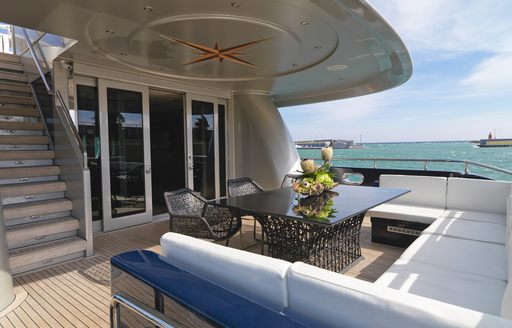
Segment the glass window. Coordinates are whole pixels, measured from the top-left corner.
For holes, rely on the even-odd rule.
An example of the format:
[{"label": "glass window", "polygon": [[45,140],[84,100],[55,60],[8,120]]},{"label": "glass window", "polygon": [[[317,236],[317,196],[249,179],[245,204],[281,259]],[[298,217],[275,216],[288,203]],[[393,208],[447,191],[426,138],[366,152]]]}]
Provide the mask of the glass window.
[{"label": "glass window", "polygon": [[202,196],[208,199],[215,199],[215,157],[214,134],[214,103],[192,100],[192,132],[194,191],[200,192]]}]

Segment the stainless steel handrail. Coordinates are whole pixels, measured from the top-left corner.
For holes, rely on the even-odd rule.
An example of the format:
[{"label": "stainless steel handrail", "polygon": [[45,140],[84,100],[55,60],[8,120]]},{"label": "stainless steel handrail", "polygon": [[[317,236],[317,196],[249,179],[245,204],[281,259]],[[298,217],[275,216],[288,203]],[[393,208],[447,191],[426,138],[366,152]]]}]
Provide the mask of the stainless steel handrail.
[{"label": "stainless steel handrail", "polygon": [[36,53],[33,48],[33,45],[30,40],[27,33],[26,29],[22,28],[22,30],[25,40],[36,65],[38,71],[49,94],[53,95],[53,91],[50,87],[46,79],[43,71],[40,65],[38,57]]},{"label": "stainless steel handrail", "polygon": [[[57,113],[63,124],[71,129],[71,135],[67,137],[74,137],[82,157],[79,162],[83,169],[87,168],[87,153],[79,134],[77,129],[69,113],[69,111],[62,95],[58,90],[55,92],[52,90],[46,78],[38,57],[33,47],[34,43],[31,42],[26,29],[22,28],[22,31],[26,42],[34,61],[38,71],[47,91],[51,95],[55,95],[60,105],[55,106]],[[38,38],[37,43],[44,35],[44,34]],[[67,131],[69,129],[64,129]],[[41,55],[44,57],[44,54]],[[46,58],[43,59],[46,61]]]},{"label": "stainless steel handrail", "polygon": [[165,328],[174,328],[174,326],[169,323],[164,315],[156,310],[151,308],[131,297],[122,293],[117,293],[112,297],[110,307],[110,324],[111,328],[121,328],[120,315],[120,307],[121,305],[135,314],[145,319],[155,326]]},{"label": "stainless steel handrail", "polygon": [[[406,158],[408,159],[390,158],[332,158],[331,162],[338,161],[369,161],[373,162],[373,167],[377,169],[377,162],[381,162],[385,161],[390,162],[424,162],[424,170],[428,171],[428,163],[447,163],[464,164],[464,173],[469,173],[468,165],[471,165],[488,169],[502,173],[512,175],[512,171],[504,169],[494,166],[477,162],[466,160],[440,159],[414,159]],[[320,158],[311,158],[314,160],[323,160]]]}]

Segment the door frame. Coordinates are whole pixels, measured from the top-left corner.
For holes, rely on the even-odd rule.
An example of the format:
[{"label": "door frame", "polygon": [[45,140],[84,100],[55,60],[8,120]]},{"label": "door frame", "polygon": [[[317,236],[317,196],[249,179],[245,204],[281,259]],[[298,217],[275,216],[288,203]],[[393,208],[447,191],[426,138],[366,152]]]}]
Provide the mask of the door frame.
[{"label": "door frame", "polygon": [[[185,113],[186,125],[185,124],[186,130],[186,149],[185,160],[187,169],[186,178],[187,187],[193,190],[194,186],[193,163],[193,148],[192,125],[192,101],[198,101],[209,102],[213,104],[214,126],[214,153],[215,159],[214,163],[215,183],[215,198],[220,197],[220,182],[219,151],[218,109],[219,105],[224,105],[226,114],[225,121],[227,116],[227,99],[220,98],[191,93],[186,93],[185,99],[186,107]],[[226,150],[226,165],[227,163],[228,154]],[[225,125],[227,130],[227,121]],[[226,141],[226,135],[224,140]]]},{"label": "door frame", "polygon": [[[151,163],[149,105],[149,88],[146,86],[98,78],[98,90],[100,125],[100,139],[102,163],[101,171],[102,175],[103,203],[103,230],[106,231],[116,230],[135,225],[151,222],[152,218],[152,200],[151,177]],[[145,194],[145,212],[116,218],[112,218],[111,201],[110,165],[109,142],[108,119],[108,109],[107,88],[112,88],[143,93],[142,94],[143,134],[144,142],[143,141],[144,154]]]}]

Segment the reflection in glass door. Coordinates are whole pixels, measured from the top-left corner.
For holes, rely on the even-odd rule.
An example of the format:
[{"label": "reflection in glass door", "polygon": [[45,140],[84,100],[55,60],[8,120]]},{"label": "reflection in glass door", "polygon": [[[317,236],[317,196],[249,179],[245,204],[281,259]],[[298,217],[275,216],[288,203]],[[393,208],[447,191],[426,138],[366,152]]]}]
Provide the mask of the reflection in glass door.
[{"label": "reflection in glass door", "polygon": [[110,230],[151,221],[151,176],[149,142],[148,99],[147,88],[138,87],[111,82],[99,81],[100,103],[103,105],[100,114],[102,114],[101,124],[108,138],[102,138],[102,163],[104,202],[104,230]]},{"label": "reflection in glass door", "polygon": [[215,147],[214,104],[210,102],[192,100],[192,134],[193,168],[193,190],[200,193],[204,197],[208,199],[212,199],[216,197],[215,178]]},{"label": "reflection in glass door", "polygon": [[112,88],[107,88],[109,144],[110,173],[111,211],[113,218],[146,212],[145,197],[144,147],[143,139],[142,93]]},{"label": "reflection in glass door", "polygon": [[226,195],[226,172],[227,163],[226,158],[227,154],[226,149],[226,100],[195,95],[190,95],[189,101],[187,107],[187,128],[188,186],[208,199],[212,199]]}]

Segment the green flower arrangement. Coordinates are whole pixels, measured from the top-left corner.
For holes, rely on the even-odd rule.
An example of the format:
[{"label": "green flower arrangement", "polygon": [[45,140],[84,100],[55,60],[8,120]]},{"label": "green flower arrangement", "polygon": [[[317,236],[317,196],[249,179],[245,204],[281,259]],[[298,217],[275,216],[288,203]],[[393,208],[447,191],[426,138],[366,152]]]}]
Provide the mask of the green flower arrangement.
[{"label": "green flower arrangement", "polygon": [[293,190],[304,195],[319,195],[326,191],[331,189],[338,185],[338,183],[333,181],[335,174],[330,171],[332,155],[332,147],[322,148],[322,158],[325,162],[319,167],[317,167],[313,159],[305,159],[301,161],[302,175],[296,179],[292,186]]}]

